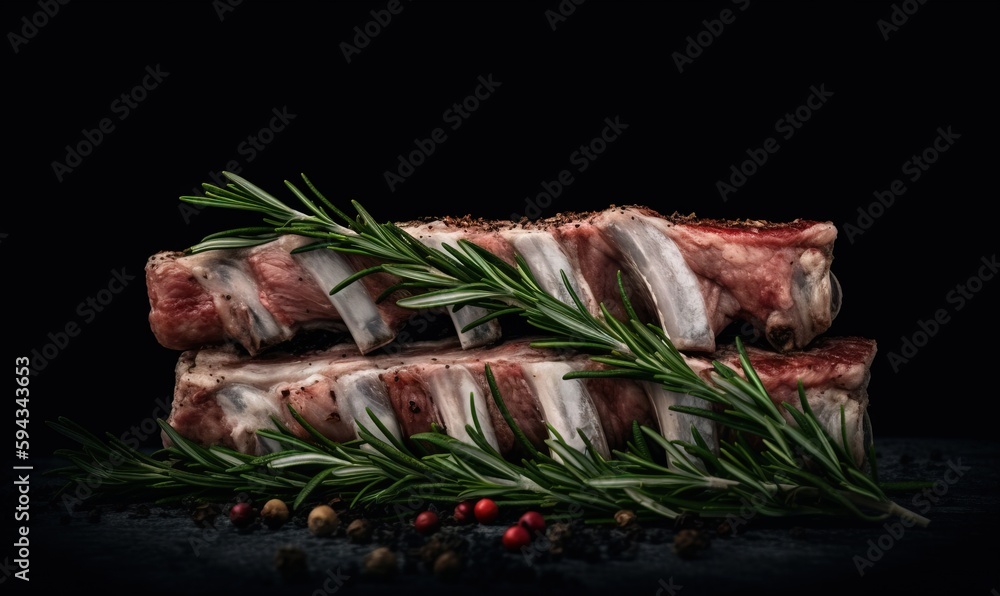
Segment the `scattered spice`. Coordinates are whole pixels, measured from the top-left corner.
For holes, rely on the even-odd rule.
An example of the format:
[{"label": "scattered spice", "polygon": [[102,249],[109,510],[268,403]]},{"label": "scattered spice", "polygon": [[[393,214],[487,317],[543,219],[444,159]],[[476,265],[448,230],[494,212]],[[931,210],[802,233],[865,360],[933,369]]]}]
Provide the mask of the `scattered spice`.
[{"label": "scattered spice", "polygon": [[281,547],[276,551],[275,558],[275,566],[279,573],[287,579],[297,579],[305,576],[308,568],[306,554],[301,548],[291,545],[286,545]]},{"label": "scattered spice", "polygon": [[307,523],[309,530],[313,535],[320,536],[328,536],[334,533],[340,524],[339,517],[332,507],[325,505],[318,505],[311,510],[307,519]]},{"label": "scattered spice", "polygon": [[446,552],[453,551],[457,553],[463,551],[467,546],[463,538],[456,534],[445,532],[439,532],[431,537],[418,551],[418,555],[425,565],[431,568],[439,557]]},{"label": "scattered spice", "polygon": [[195,506],[191,512],[191,518],[199,528],[203,528],[214,527],[215,518],[222,512],[215,506],[207,503],[203,503]]},{"label": "scattered spice", "polygon": [[545,531],[546,524],[545,520],[541,513],[534,511],[528,511],[521,516],[518,523],[529,531],[530,534],[534,535]]},{"label": "scattered spice", "polygon": [[637,517],[634,511],[629,509],[622,509],[615,513],[614,518],[616,523],[619,527],[624,528],[634,525],[636,522]]},{"label": "scattered spice", "polygon": [[709,539],[705,533],[696,529],[682,529],[675,534],[674,539],[673,552],[679,556],[685,558],[695,557],[699,551],[709,547]]},{"label": "scattered spice", "polygon": [[420,513],[415,517],[414,526],[419,533],[427,535],[432,534],[440,528],[440,522],[436,513],[428,510]]},{"label": "scattered spice", "polygon": [[716,534],[721,537],[727,537],[733,534],[733,529],[728,521],[724,521],[719,524],[716,530]]},{"label": "scattered spice", "polygon": [[531,533],[526,527],[520,524],[516,524],[509,527],[504,533],[502,537],[502,543],[506,550],[510,552],[517,552],[524,547],[531,543]]},{"label": "scattered spice", "polygon": [[477,520],[483,524],[490,524],[496,519],[499,514],[499,508],[493,500],[488,498],[482,498],[474,505],[474,513]]},{"label": "scattered spice", "polygon": [[438,578],[445,579],[453,578],[461,572],[463,565],[463,561],[459,554],[452,550],[448,550],[437,557],[433,565],[433,572]]},{"label": "scattered spice", "polygon": [[554,556],[559,556],[563,554],[568,543],[573,534],[572,530],[569,524],[562,522],[558,522],[549,526],[546,533],[550,546],[550,553]]},{"label": "scattered spice", "polygon": [[282,526],[289,518],[290,512],[285,502],[279,499],[271,499],[265,503],[261,510],[260,515],[263,521],[268,527],[273,529]]},{"label": "scattered spice", "polygon": [[349,540],[354,543],[362,544],[370,542],[372,535],[372,523],[365,519],[356,519],[349,524],[346,532]]},{"label": "scattered spice", "polygon": [[238,528],[245,528],[251,525],[257,519],[257,512],[250,503],[244,502],[240,502],[233,505],[229,511],[229,518],[232,524]]},{"label": "scattered spice", "polygon": [[466,500],[457,504],[454,510],[454,517],[457,522],[462,523],[467,523],[472,521],[475,519],[474,508],[474,501],[470,500]]},{"label": "scattered spice", "polygon": [[394,575],[397,570],[397,559],[395,553],[387,547],[378,547],[366,555],[363,560],[363,572],[365,575],[382,576]]}]

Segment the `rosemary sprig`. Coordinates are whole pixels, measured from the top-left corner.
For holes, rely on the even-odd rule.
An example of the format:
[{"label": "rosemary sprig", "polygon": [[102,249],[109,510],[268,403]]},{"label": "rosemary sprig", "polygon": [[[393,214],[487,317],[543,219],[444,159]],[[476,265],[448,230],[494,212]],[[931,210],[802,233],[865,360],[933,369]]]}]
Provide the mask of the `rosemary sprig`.
[{"label": "rosemary sprig", "polygon": [[[570,373],[567,377],[624,376],[659,383],[668,389],[702,398],[717,408],[672,407],[679,411],[712,419],[738,432],[736,441],[722,441],[716,454],[693,428],[691,442],[669,441],[650,428],[634,429],[631,449],[606,461],[589,448],[585,455],[573,449],[550,427],[549,456],[531,448],[520,465],[507,461],[491,448],[477,428],[469,428],[472,445],[437,432],[410,437],[434,446],[438,453],[416,456],[398,442],[384,443],[359,424],[360,445],[333,444],[310,428],[314,443],[295,438],[289,431],[258,431],[287,449],[255,459],[215,447],[201,448],[172,433],[175,446],[166,452],[169,464],[159,469],[169,478],[155,481],[150,462],[129,454],[128,468],[107,471],[108,481],[143,483],[162,490],[200,484],[233,491],[233,474],[244,482],[259,482],[272,491],[294,491],[296,505],[320,486],[348,492],[356,504],[389,503],[409,497],[409,491],[428,490],[437,497],[458,499],[486,495],[551,507],[579,507],[609,513],[623,506],[640,507],[671,518],[689,510],[704,515],[732,515],[752,501],[757,512],[769,516],[812,514],[852,515],[870,521],[901,514],[924,526],[928,521],[891,501],[875,481],[859,468],[847,445],[831,438],[814,417],[800,384],[800,411],[786,404],[776,407],[757,375],[741,342],[737,339],[742,374],[717,361],[709,380],[692,371],[661,328],[637,321],[618,278],[629,321],[618,321],[603,308],[600,318],[590,314],[562,275],[573,304],[564,303],[541,290],[522,258],[511,265],[470,242],[461,240],[440,250],[427,247],[391,223],[379,224],[355,201],[355,219],[336,208],[303,176],[315,200],[285,181],[309,213],[297,211],[237,175],[227,174],[231,182],[225,189],[205,184],[205,197],[180,197],[194,204],[262,212],[267,227],[241,228],[210,235],[188,252],[261,244],[287,233],[317,238],[317,243],[299,250],[329,249],[373,257],[380,265],[356,273],[330,290],[332,294],[363,276],[384,271],[402,280],[382,296],[400,288],[423,290],[397,303],[412,308],[478,306],[491,313],[468,328],[495,317],[516,313],[555,337],[534,344],[541,347],[588,350],[608,370]],[[84,435],[86,453],[123,449],[124,445],[93,446],[93,437]],[[665,453],[665,462],[653,461],[649,441]],[[763,450],[750,449],[746,436],[759,437]],[[492,395],[503,413],[503,400],[491,382]],[[524,438],[507,413],[506,418],[516,437]],[[66,454],[80,467],[80,454]]]},{"label": "rosemary sprig", "polygon": [[[476,418],[466,428],[473,443],[463,442],[439,431],[415,434],[410,439],[435,446],[437,453],[417,456],[396,439],[387,444],[359,423],[359,441],[338,444],[326,439],[289,405],[290,412],[306,430],[310,438],[303,440],[274,418],[278,430],[262,430],[257,433],[280,444],[283,450],[260,456],[239,453],[220,446],[203,447],[183,437],[161,419],[159,424],[174,444],[149,456],[119,441],[110,432],[104,441],[63,417],[49,426],[80,443],[82,449],[56,452],[72,461],[73,466],[54,471],[72,480],[84,478],[106,496],[131,497],[157,493],[161,504],[192,497],[228,499],[240,491],[264,498],[284,498],[295,508],[333,493],[376,515],[412,515],[412,498],[446,504],[487,495],[502,505],[535,507],[566,515],[607,515],[626,507],[672,519],[690,511],[706,517],[744,516],[748,502],[763,516],[858,514],[865,519],[878,520],[893,514],[908,515],[923,526],[927,520],[889,503],[862,503],[877,513],[863,513],[816,488],[764,481],[728,452],[741,448],[727,443],[718,457],[694,444],[667,440],[653,429],[633,424],[637,447],[606,461],[592,447],[580,454],[552,429],[546,445],[555,458],[536,451],[534,457],[511,463],[489,445]],[[503,413],[507,410],[488,365],[485,370],[493,399]],[[654,442],[666,455],[662,462],[651,456],[646,440]],[[509,414],[505,417],[516,437],[530,445]],[[703,465],[696,465],[683,450],[701,451]],[[372,423],[381,428],[383,424],[368,410]]]}]

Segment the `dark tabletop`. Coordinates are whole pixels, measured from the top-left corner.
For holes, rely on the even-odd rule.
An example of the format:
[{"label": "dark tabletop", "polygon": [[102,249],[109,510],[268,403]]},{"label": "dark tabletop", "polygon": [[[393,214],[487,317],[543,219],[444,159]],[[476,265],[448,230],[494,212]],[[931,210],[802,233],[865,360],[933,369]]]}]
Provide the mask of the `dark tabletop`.
[{"label": "dark tabletop", "polygon": [[[932,520],[926,528],[906,527],[897,520],[875,523],[838,519],[798,518],[778,521],[752,516],[730,536],[718,535],[714,522],[700,527],[709,544],[686,558],[674,553],[675,524],[640,517],[641,532],[631,536],[609,525],[586,529],[587,544],[554,556],[542,545],[517,554],[504,551],[499,540],[508,519],[489,526],[445,524],[442,532],[462,538],[463,568],[452,578],[439,578],[420,559],[420,547],[432,539],[413,532],[408,523],[383,525],[370,544],[354,544],[342,535],[318,538],[294,520],[275,530],[257,525],[249,531],[236,529],[223,515],[207,528],[198,527],[185,507],[136,502],[83,504],[70,513],[59,499],[51,500],[52,479],[35,481],[30,537],[30,588],[65,589],[88,584],[105,593],[240,594],[309,594],[469,593],[524,594],[575,593],[714,594],[737,593],[938,593],[995,595],[1000,582],[998,547],[997,484],[1000,443],[965,440],[887,438],[877,441],[879,471],[882,481],[926,481],[931,487],[893,492],[894,501]],[[390,578],[362,573],[364,555],[383,544],[396,551],[398,572]],[[282,574],[276,562],[277,552],[291,546],[305,554],[306,570],[297,574]],[[8,575],[3,583],[26,587]]]}]

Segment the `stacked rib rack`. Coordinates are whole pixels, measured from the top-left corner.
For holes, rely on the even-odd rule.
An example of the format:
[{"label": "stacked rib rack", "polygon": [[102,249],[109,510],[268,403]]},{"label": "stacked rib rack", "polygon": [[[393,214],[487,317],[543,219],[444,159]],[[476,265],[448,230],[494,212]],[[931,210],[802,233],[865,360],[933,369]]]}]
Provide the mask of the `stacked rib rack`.
[{"label": "stacked rib rack", "polygon": [[[170,424],[185,436],[206,445],[221,444],[249,453],[263,453],[274,447],[254,434],[277,418],[305,437],[305,431],[287,413],[291,403],[311,425],[336,442],[357,438],[356,425],[369,407],[401,441],[436,425],[462,440],[475,412],[489,442],[506,456],[519,457],[518,448],[490,396],[483,372],[488,363],[515,420],[536,447],[543,450],[547,422],[583,450],[578,428],[602,455],[625,445],[633,420],[657,428],[666,438],[689,440],[692,423],[713,443],[721,431],[709,420],[671,411],[670,405],[702,405],[694,398],[648,383],[617,378],[564,380],[564,373],[598,366],[586,356],[533,348],[528,337],[503,337],[503,318],[462,331],[485,313],[473,306],[448,311],[456,327],[455,340],[398,342],[385,349],[419,312],[397,306],[402,291],[377,299],[396,281],[385,272],[367,276],[331,295],[329,290],[354,273],[377,264],[373,259],[327,250],[292,252],[314,240],[289,234],[257,246],[189,254],[163,251],[150,257],[146,269],[152,331],[163,346],[180,351]],[[734,346],[717,344],[717,339],[733,322],[748,321],[771,345],[750,350],[752,362],[773,399],[798,405],[797,382],[801,381],[814,414],[834,437],[846,437],[852,453],[862,454],[868,378],[876,343],[864,338],[821,338],[840,308],[840,289],[831,271],[836,228],[831,223],[799,220],[787,222],[700,220],[690,216],[664,216],[646,207],[630,206],[521,222],[447,218],[396,224],[419,241],[436,249],[466,239],[511,264],[517,254],[527,263],[541,288],[562,301],[571,301],[560,274],[565,273],[575,293],[591,313],[598,314],[602,303],[613,316],[623,316],[617,273],[640,320],[660,325],[694,371],[706,374],[714,359],[737,366]],[[288,352],[289,342],[312,328],[341,333],[344,341],[299,355]],[[841,408],[847,431],[841,434]]]}]

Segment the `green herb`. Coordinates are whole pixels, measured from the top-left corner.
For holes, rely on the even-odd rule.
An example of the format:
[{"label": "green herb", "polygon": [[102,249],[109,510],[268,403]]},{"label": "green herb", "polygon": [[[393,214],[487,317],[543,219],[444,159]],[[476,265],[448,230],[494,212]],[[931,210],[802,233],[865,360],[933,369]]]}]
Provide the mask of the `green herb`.
[{"label": "green herb", "polygon": [[[359,423],[359,441],[339,445],[324,438],[293,411],[314,440],[304,441],[287,430],[258,432],[284,446],[285,450],[257,458],[218,447],[199,447],[160,422],[175,446],[149,458],[110,438],[105,443],[63,420],[55,428],[83,442],[84,452],[65,453],[75,465],[68,473],[96,473],[110,487],[209,492],[255,491],[293,498],[296,507],[317,490],[336,491],[362,506],[404,502],[415,494],[447,501],[486,496],[508,503],[589,512],[591,516],[607,516],[622,508],[643,509],[671,519],[690,511],[707,517],[745,515],[748,503],[761,516],[846,515],[874,521],[899,514],[925,526],[929,521],[891,501],[874,479],[858,466],[846,440],[830,437],[814,416],[799,384],[800,410],[784,403],[775,405],[754,370],[743,344],[737,339],[742,374],[717,361],[710,380],[694,373],[660,327],[639,322],[628,303],[619,274],[619,285],[628,320],[620,322],[603,308],[599,318],[591,314],[575,295],[564,272],[563,279],[574,303],[567,304],[542,291],[522,258],[511,265],[464,239],[441,250],[427,247],[391,223],[379,224],[355,201],[357,216],[353,218],[335,207],[303,176],[313,199],[286,181],[307,212],[297,211],[238,176],[230,174],[226,189],[206,184],[204,197],[180,197],[193,204],[262,212],[266,226],[228,230],[205,238],[188,252],[257,245],[287,233],[317,238],[316,243],[298,250],[329,249],[372,257],[382,264],[357,273],[331,289],[331,294],[364,276],[383,271],[401,280],[381,297],[403,288],[420,292],[397,303],[412,308],[478,306],[490,312],[467,329],[493,318],[516,314],[553,337],[533,344],[540,347],[585,350],[607,370],[569,373],[566,377],[619,376],[659,383],[667,389],[700,397],[717,408],[672,407],[676,410],[711,419],[738,433],[734,441],[722,441],[716,454],[693,427],[691,441],[668,440],[653,429],[635,426],[629,449],[606,460],[589,447],[584,454],[572,448],[550,426],[549,455],[530,446],[508,413],[487,367],[492,397],[530,456],[518,463],[507,461],[487,443],[477,425],[467,428],[473,443],[466,443],[439,432],[421,433],[410,439],[433,447],[433,453],[414,453],[398,440],[381,441]],[[108,458],[114,452],[126,462],[110,469],[94,468],[93,459]],[[763,449],[751,449],[747,437],[760,437]],[[378,419],[371,421],[390,437]]]}]

